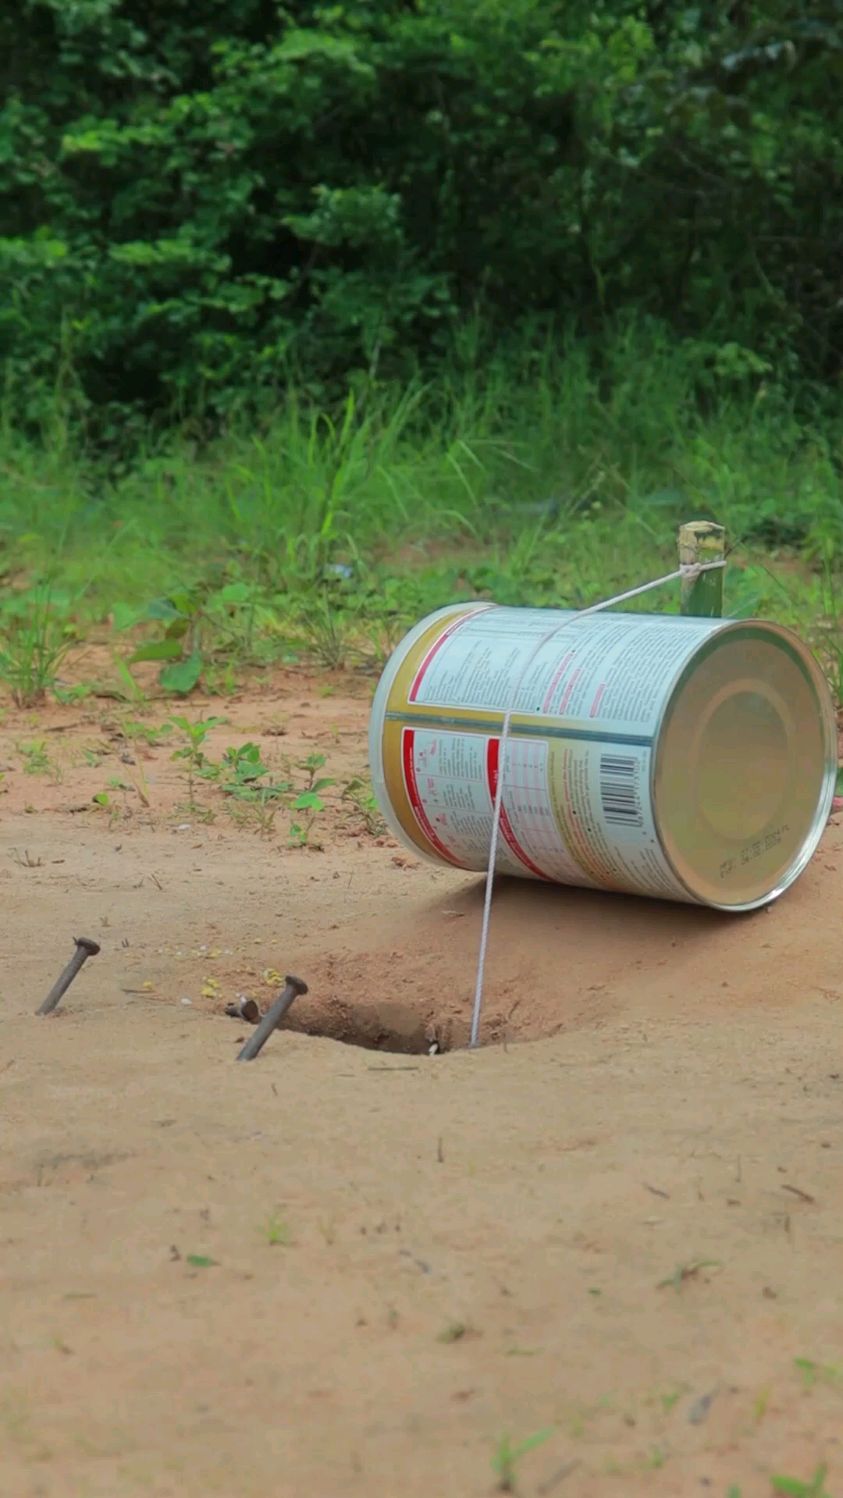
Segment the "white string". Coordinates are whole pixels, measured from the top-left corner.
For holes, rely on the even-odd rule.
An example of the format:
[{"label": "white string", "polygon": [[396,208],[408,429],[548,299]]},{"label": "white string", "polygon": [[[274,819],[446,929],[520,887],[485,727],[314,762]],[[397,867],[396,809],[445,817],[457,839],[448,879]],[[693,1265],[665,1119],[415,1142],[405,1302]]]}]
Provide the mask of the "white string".
[{"label": "white string", "polygon": [[704,572],[725,567],[725,558],[705,564],[683,564],[671,573],[570,614],[539,639],[527,657],[516,680],[503,718],[499,742],[498,769],[486,880],[470,1039],[470,1047],[475,1048],[478,1044],[492,900],[503,798],[507,744],[516,702],[527,671],[543,647],[558,633],[580,619],[620,604],[678,579],[692,580]]}]

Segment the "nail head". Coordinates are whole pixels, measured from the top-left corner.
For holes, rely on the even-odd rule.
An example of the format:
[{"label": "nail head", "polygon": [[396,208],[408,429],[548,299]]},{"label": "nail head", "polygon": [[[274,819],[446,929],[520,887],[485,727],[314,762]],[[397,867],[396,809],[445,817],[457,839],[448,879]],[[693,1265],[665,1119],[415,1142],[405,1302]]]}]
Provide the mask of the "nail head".
[{"label": "nail head", "polygon": [[101,951],[100,945],[92,939],[83,936],[74,938],[76,946],[85,950],[87,954],[91,956],[96,955]]}]

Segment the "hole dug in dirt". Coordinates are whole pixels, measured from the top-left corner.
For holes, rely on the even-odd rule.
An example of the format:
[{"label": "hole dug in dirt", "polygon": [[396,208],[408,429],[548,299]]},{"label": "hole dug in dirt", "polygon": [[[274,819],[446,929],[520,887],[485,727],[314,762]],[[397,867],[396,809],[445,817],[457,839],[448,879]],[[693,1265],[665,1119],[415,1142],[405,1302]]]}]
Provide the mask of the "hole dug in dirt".
[{"label": "hole dug in dirt", "polygon": [[395,1003],[379,1003],[374,1000],[357,1004],[338,998],[321,999],[313,994],[298,1000],[284,1024],[285,1029],[312,1036],[325,1038],[363,1049],[403,1055],[430,1055],[434,1045],[440,1054],[461,1043],[454,1036],[452,1022],[440,1024],[429,1020],[414,1007]]}]

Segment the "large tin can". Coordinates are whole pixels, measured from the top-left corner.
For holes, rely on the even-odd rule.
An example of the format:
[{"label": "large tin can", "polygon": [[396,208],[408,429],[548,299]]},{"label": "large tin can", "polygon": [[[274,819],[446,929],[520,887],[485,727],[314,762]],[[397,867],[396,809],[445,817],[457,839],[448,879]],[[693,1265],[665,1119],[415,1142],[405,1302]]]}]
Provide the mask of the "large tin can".
[{"label": "large tin can", "polygon": [[[370,761],[377,800],[393,833],[416,851],[441,863],[482,872],[488,861],[504,714],[510,709],[497,867],[504,874],[696,903],[732,911],[750,910],[774,899],[796,879],[815,851],[831,808],[837,764],[835,715],[827,684],[811,653],[792,633],[774,624],[604,612],[581,618],[561,611],[506,608],[484,603],[452,605],[423,619],[393,652],[376,691],[370,723]],[[541,644],[556,623],[565,626]]]}]

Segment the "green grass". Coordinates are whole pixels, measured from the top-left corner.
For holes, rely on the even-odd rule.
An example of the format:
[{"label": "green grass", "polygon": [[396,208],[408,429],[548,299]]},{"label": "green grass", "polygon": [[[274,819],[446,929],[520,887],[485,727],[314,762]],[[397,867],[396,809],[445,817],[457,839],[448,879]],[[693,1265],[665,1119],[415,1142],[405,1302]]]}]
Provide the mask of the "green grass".
[{"label": "green grass", "polygon": [[459,1321],[454,1321],[447,1324],[437,1336],[436,1340],[440,1343],[447,1345],[455,1343],[463,1339],[467,1334],[469,1330],[465,1322]]},{"label": "green grass", "polygon": [[546,1442],[555,1432],[551,1429],[543,1429],[529,1436],[520,1442],[514,1443],[508,1434],[503,1435],[497,1443],[492,1458],[492,1468],[497,1480],[496,1485],[497,1491],[510,1494],[516,1493],[519,1468],[523,1458]]},{"label": "green grass", "polygon": [[269,1216],[263,1226],[263,1234],[268,1245],[286,1247],[291,1245],[293,1241],[290,1227],[285,1217],[279,1210]]},{"label": "green grass", "polygon": [[812,1389],[816,1384],[839,1385],[843,1377],[843,1366],[837,1365],[820,1363],[814,1360],[801,1357],[794,1359],[794,1366],[798,1371],[805,1389]]},{"label": "green grass", "polygon": [[[837,691],[843,691],[843,493],[839,474],[843,420],[798,411],[779,391],[759,383],[726,385],[702,406],[681,347],[650,333],[608,334],[597,381],[584,345],[521,347],[480,369],[456,360],[432,383],[398,391],[378,387],[323,412],[290,391],[258,429],[234,428],[203,448],[185,430],[121,463],[88,455],[56,418],[43,442],[25,439],[0,421],[0,680],[20,704],[102,689],[142,708],[151,690],[187,697],[196,685],[226,696],[248,671],[306,655],[328,668],[377,668],[410,621],[455,597],[492,596],[502,603],[583,606],[674,566],[676,527],[685,518],[713,517],[725,523],[736,548],[727,579],[727,612],[775,617],[815,640]],[[110,645],[112,663],[94,680],[80,680],[67,648],[92,635]],[[643,608],[675,609],[675,588],[642,601]]]},{"label": "green grass", "polygon": [[817,1467],[811,1479],[806,1481],[785,1475],[775,1475],[771,1477],[771,1485],[773,1493],[781,1495],[790,1495],[790,1498],[833,1498],[824,1485],[828,1470],[827,1465],[823,1464]]}]

